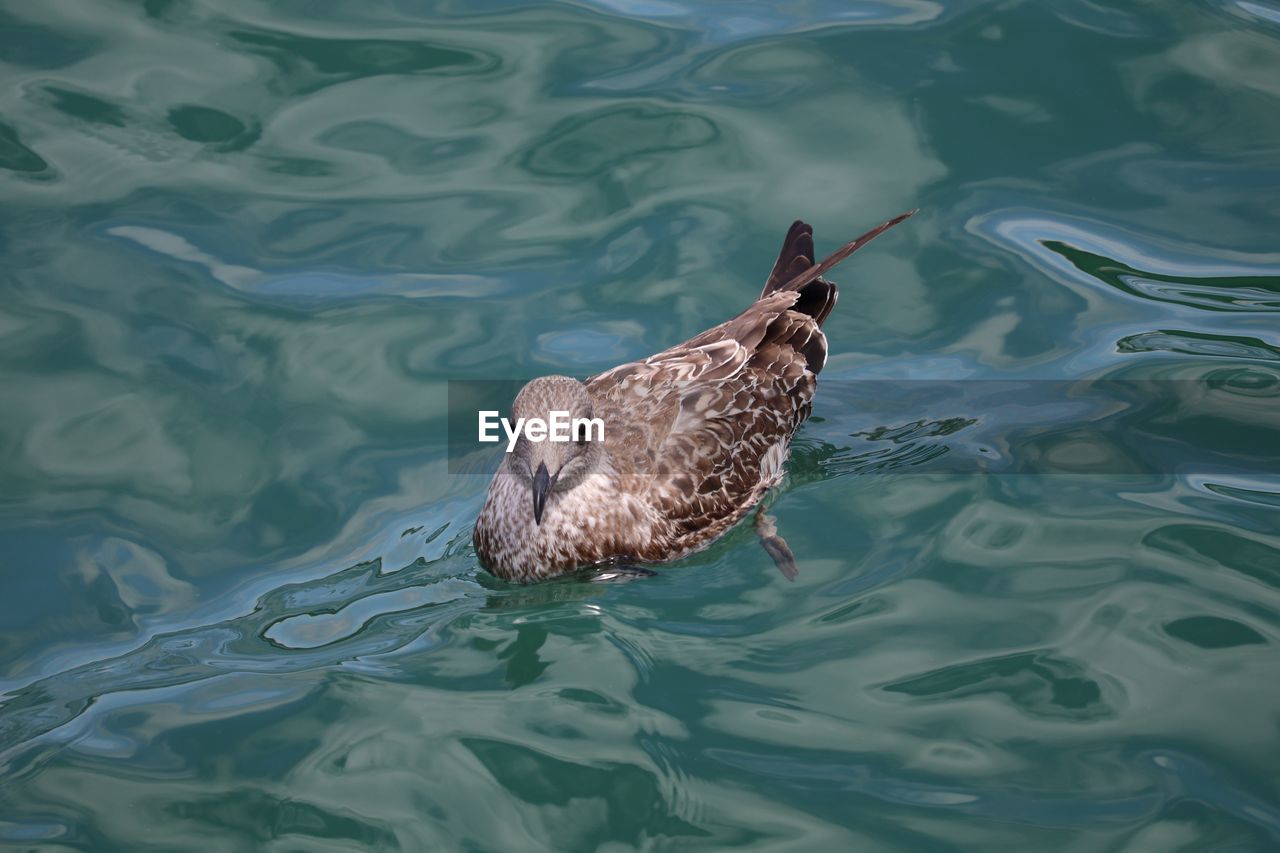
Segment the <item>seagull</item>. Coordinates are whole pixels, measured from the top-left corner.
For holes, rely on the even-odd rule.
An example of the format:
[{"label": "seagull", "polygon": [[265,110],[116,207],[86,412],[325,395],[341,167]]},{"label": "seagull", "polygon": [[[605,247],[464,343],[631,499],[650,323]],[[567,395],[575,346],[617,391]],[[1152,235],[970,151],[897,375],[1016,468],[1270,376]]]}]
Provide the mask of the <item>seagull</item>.
[{"label": "seagull", "polygon": [[[510,448],[492,479],[472,536],[479,562],[495,576],[513,582],[535,582],[587,567],[666,562],[704,548],[747,516],[782,478],[792,436],[810,414],[817,376],[827,361],[827,339],[820,328],[836,304],[838,289],[823,274],[880,234],[914,214],[913,210],[882,223],[816,264],[811,226],[799,220],[792,225],[760,296],[743,313],[678,345],[643,360],[624,364],[581,381],[567,376],[544,376],[526,383],[512,403],[512,419],[550,419],[555,412],[574,421],[600,419],[604,437],[581,429],[557,442],[522,433]],[[754,523],[764,548],[788,580],[797,576],[795,556],[761,507]]]}]

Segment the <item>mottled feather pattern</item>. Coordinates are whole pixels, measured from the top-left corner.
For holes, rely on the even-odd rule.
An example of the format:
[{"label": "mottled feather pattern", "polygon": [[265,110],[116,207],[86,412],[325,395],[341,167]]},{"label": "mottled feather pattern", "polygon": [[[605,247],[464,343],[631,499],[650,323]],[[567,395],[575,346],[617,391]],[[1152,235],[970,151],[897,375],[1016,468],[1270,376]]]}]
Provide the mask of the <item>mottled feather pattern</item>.
[{"label": "mottled feather pattern", "polygon": [[[473,538],[483,565],[502,578],[529,582],[583,566],[618,560],[654,562],[678,558],[705,546],[741,520],[782,477],[791,438],[810,413],[818,375],[827,361],[827,340],[820,327],[836,303],[837,287],[819,274],[834,265],[830,259],[814,265],[812,228],[798,221],[790,229],[760,297],[741,314],[683,343],[638,362],[625,364],[585,380],[585,396],[579,403],[605,422],[604,448],[591,450],[589,475],[550,493],[541,523],[533,518],[530,472],[545,456],[569,472],[583,466],[542,448],[529,448],[525,457],[509,453],[492,483]],[[548,412],[573,381],[555,376],[545,395],[535,379],[521,394],[530,411]],[[906,216],[886,223],[836,252],[842,258]]]}]

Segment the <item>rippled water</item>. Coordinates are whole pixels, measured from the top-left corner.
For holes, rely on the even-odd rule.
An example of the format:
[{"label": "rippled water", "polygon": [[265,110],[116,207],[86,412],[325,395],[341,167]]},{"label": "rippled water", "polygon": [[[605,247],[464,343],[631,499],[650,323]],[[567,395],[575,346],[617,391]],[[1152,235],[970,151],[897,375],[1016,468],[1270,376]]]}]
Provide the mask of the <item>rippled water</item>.
[{"label": "rippled water", "polygon": [[[1280,479],[1273,459],[1280,372],[1280,8],[1273,0],[1155,3],[810,2],[779,7],[743,2],[387,3],[0,2],[0,676],[0,841],[45,849],[593,849],[616,845],[779,849],[1262,850],[1279,844]],[[923,210],[839,270],[845,297],[827,325],[834,356],[774,512],[801,566],[789,584],[746,528],[650,579],[507,587],[478,569],[468,541],[485,478],[448,472],[444,389],[450,380],[589,373],[672,344],[732,314],[755,293],[792,218],[813,221],[821,252],[906,208]],[[1165,471],[983,475],[970,465],[917,466],[922,459],[978,457],[984,428],[1021,426],[1017,399],[941,398],[870,425],[841,380],[1180,380],[1226,394],[1192,418],[1152,405],[1134,423],[1174,437]],[[1249,433],[1238,464],[1200,470],[1192,447]],[[1081,438],[1041,406],[1037,447],[1048,455]],[[1262,414],[1255,433],[1231,406],[1247,396]]]}]

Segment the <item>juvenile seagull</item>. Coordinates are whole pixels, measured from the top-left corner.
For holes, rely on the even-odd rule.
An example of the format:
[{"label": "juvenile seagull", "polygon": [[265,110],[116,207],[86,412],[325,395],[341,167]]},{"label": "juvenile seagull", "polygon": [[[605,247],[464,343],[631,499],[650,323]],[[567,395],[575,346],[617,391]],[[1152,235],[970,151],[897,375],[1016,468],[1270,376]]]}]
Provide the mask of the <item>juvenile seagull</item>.
[{"label": "juvenile seagull", "polygon": [[[705,546],[743,519],[781,477],[793,434],[810,413],[817,377],[827,359],[827,340],[820,328],[837,301],[837,286],[821,276],[881,233],[914,214],[914,210],[883,223],[815,265],[811,226],[795,221],[759,298],[741,314],[683,343],[638,362],[624,364],[583,381],[563,376],[542,377],[526,384],[513,402],[512,418],[550,418],[551,411],[566,412],[570,418],[600,418],[604,424],[604,441],[581,436],[570,442],[531,441],[522,434],[494,476],[472,537],[480,562],[497,577],[524,582],[545,579],[579,567],[612,562],[659,562],[678,558]],[[767,516],[757,513],[756,525],[766,549],[787,577],[795,577],[795,559]]]}]

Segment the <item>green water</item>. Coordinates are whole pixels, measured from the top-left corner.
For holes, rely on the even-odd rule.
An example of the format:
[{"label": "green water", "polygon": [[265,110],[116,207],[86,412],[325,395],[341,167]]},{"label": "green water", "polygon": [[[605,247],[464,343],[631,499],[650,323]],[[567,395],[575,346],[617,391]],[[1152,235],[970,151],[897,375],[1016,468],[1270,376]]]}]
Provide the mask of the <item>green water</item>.
[{"label": "green water", "polygon": [[[1280,374],[1280,8],[1275,1],[1153,2],[751,2],[378,3],[8,0],[0,10],[0,844],[47,850],[220,850],[745,848],[763,850],[1270,850],[1280,843],[1280,475],[1244,466],[1216,473],[1189,464],[1198,435],[1229,440],[1240,423],[1211,410],[1182,424],[1166,470],[1084,475],[985,475],[964,467],[912,471],[915,450],[975,457],[974,431],[1019,418],[1017,409],[931,404],[867,435],[840,382],[857,379],[1171,379],[1236,383],[1275,402]],[[486,478],[448,471],[446,382],[596,371],[673,344],[733,314],[755,294],[792,219],[812,221],[821,252],[912,206],[922,211],[840,268],[844,297],[826,326],[833,353],[775,513],[801,569],[789,584],[746,528],[647,580],[507,587],[478,569],[468,541]],[[886,440],[905,450],[898,467],[870,464]],[[1076,433],[1047,431],[1040,449],[1063,449]]]}]

